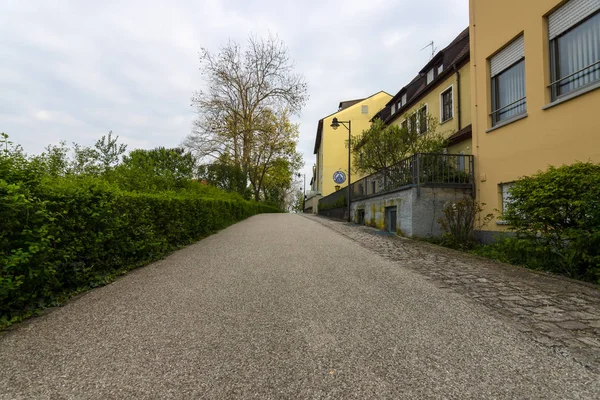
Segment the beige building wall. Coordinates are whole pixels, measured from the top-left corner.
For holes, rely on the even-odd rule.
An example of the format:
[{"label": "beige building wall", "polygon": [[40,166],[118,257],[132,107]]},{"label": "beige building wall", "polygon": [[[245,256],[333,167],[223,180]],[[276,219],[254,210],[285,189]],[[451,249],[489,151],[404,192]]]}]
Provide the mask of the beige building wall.
[{"label": "beige building wall", "polygon": [[[416,101],[417,102],[395,118],[391,124],[400,126],[410,115],[414,113],[423,106],[427,106],[428,114],[439,122],[435,131],[445,134],[443,135],[448,137],[465,127],[471,124],[471,89],[470,78],[471,74],[469,62],[458,69],[459,77],[455,73],[451,74],[448,78],[436,85],[431,91]],[[441,123],[441,94],[450,87],[453,87],[453,117],[445,122]],[[472,144],[470,139],[468,139],[449,147],[448,152],[452,154],[459,154],[461,151],[465,154],[472,154]],[[457,79],[460,79],[460,109],[459,111],[458,90],[458,84]],[[460,125],[459,122],[459,114],[460,116]]]},{"label": "beige building wall", "polygon": [[[470,0],[470,41],[473,111],[473,140],[477,181],[477,199],[485,204],[485,214],[502,208],[501,184],[511,182],[523,176],[533,174],[552,165],[558,166],[579,161],[600,161],[600,91],[597,86],[566,101],[552,103],[549,89],[550,77],[548,14],[566,2],[558,0],[537,0],[533,1],[511,0],[496,1],[482,0]],[[506,125],[492,129],[490,58],[519,35],[524,35],[525,79],[527,106],[525,117]],[[485,229],[494,231],[504,229],[501,221],[494,221]]]},{"label": "beige building wall", "polygon": [[[317,164],[317,175],[319,178],[318,190],[322,192],[322,196],[326,196],[334,192],[336,184],[333,179],[333,176],[336,171],[343,171],[348,177],[348,150],[347,146],[348,136],[348,130],[342,125],[336,131],[330,126],[334,117],[341,121],[351,121],[351,128],[352,136],[357,136],[370,127],[370,121],[374,115],[382,109],[392,96],[387,93],[382,91],[347,108],[323,118],[323,125],[321,137],[321,143],[317,155],[319,162]],[[363,177],[362,176],[353,172],[351,177],[353,183]],[[339,185],[340,189],[347,186],[348,178],[345,183]],[[364,111],[363,107],[366,107],[366,114]]]}]

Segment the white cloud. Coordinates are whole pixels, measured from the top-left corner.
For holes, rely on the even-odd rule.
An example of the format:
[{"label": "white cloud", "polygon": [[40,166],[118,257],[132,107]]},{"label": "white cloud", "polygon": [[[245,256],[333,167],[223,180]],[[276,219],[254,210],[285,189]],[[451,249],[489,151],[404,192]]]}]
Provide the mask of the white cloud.
[{"label": "white cloud", "polygon": [[300,73],[304,73],[309,83],[310,100],[298,120],[301,129],[300,146],[306,162],[304,170],[310,181],[315,133],[318,119],[334,111],[341,100],[366,96],[381,90],[394,93],[411,79],[428,59],[430,55],[419,50],[433,39],[438,49],[443,47],[468,25],[468,0],[423,0],[419,2],[404,0],[306,0],[301,2],[221,0],[176,0],[169,2],[134,0],[129,1],[77,2],[33,0],[27,1],[5,0],[0,15],[0,128],[32,153],[40,152],[47,144],[63,140],[90,145],[110,129],[131,147],[177,146],[190,131],[195,114],[190,104],[191,95],[202,85],[197,54],[202,46],[216,52],[229,38],[243,43],[252,32],[258,35],[276,34],[285,41]]}]

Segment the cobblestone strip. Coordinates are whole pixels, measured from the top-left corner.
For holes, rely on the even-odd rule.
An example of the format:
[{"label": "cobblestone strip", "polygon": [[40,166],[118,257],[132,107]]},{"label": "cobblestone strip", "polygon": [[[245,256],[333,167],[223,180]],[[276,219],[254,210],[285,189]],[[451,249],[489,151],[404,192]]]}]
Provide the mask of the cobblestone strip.
[{"label": "cobblestone strip", "polygon": [[414,270],[428,277],[440,287],[455,291],[486,307],[494,314],[511,322],[521,331],[529,335],[542,345],[553,348],[556,353],[566,357],[570,356],[593,371],[600,373],[600,291],[595,287],[558,276],[536,272],[463,253],[428,243],[385,234],[372,228],[310,215],[304,215],[354,240],[364,247]]}]

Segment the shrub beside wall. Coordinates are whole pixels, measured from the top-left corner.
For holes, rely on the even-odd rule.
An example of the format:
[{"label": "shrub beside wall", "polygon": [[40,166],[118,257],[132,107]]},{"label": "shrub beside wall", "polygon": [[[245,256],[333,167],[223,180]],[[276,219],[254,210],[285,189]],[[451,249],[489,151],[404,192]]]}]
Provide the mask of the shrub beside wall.
[{"label": "shrub beside wall", "polygon": [[32,186],[0,181],[0,328],[37,310],[63,300],[79,290],[104,284],[118,274],[160,258],[177,248],[193,242],[229,225],[258,213],[279,211],[275,207],[245,200],[231,195],[208,196],[192,191],[145,193],[135,193],[123,191],[101,179],[83,178],[79,179],[55,179]]},{"label": "shrub beside wall", "polygon": [[510,191],[511,201],[502,217],[509,224],[509,228],[516,233],[516,238],[505,237],[494,244],[477,249],[476,253],[513,263],[562,274],[578,279],[600,283],[600,164],[586,163],[577,163],[567,166],[551,167],[546,171],[522,178],[515,182]]}]

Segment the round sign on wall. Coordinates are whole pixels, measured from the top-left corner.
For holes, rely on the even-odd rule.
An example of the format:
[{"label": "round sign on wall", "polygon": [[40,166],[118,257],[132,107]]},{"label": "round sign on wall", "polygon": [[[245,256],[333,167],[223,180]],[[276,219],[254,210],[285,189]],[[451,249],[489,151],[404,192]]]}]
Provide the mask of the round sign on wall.
[{"label": "round sign on wall", "polygon": [[340,184],[344,183],[346,179],[346,176],[344,172],[342,171],[336,171],[333,175],[333,179],[335,183]]}]

